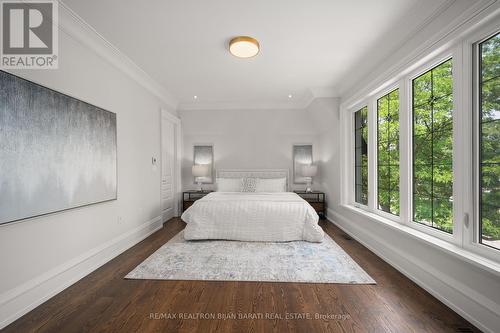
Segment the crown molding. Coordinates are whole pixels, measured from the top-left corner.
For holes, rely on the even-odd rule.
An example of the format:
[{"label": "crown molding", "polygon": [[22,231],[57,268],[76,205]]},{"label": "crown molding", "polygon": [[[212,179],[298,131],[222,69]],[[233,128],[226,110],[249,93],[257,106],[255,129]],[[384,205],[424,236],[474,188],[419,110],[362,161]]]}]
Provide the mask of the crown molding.
[{"label": "crown molding", "polygon": [[446,45],[455,42],[460,35],[473,22],[484,18],[479,17],[489,8],[493,8],[493,11],[497,11],[499,6],[498,0],[479,0],[455,17],[442,27],[439,28],[427,38],[425,42],[418,45],[412,45],[413,39],[429,25],[435,21],[443,14],[452,7],[456,0],[448,0],[432,14],[411,34],[411,38],[409,38],[401,44],[397,50],[405,47],[411,50],[402,58],[394,62],[394,64],[386,66],[388,59],[392,61],[392,58],[387,58],[381,63],[374,68],[382,68],[387,67],[387,69],[381,72],[375,71],[369,74],[361,80],[340,91],[341,99],[341,109],[348,109],[353,107],[359,103],[367,96],[371,94],[378,88],[382,86],[392,79],[402,77],[416,63],[427,57],[432,53]]},{"label": "crown molding", "polygon": [[[456,0],[447,0],[439,6],[431,13],[427,17],[424,21],[417,25],[417,27],[406,36],[403,41],[396,45],[393,50],[398,50],[402,48],[410,41],[414,38],[432,22],[436,19],[456,2]],[[343,96],[351,91],[356,87],[360,85],[361,81],[366,80],[366,76],[358,79],[354,82],[350,82],[349,86],[345,87],[340,91],[340,95]],[[387,60],[387,58],[385,58],[373,67],[377,68]]]},{"label": "crown molding", "polygon": [[155,96],[157,97],[170,108],[176,111],[178,104],[177,99],[155,80],[115,46],[100,34],[89,24],[62,1],[59,0],[59,29],[68,36],[76,41],[92,50],[98,55],[105,60],[127,75]]},{"label": "crown molding", "polygon": [[265,110],[276,109],[287,110],[294,109],[304,109],[308,107],[314,99],[326,97],[339,97],[334,89],[330,88],[312,88],[306,89],[305,93],[300,98],[287,101],[229,101],[201,102],[179,103],[176,97],[169,92],[159,83],[141,68],[132,60],[110,42],[67,5],[62,0],[58,0],[59,6],[59,30],[69,37],[92,50],[98,55],[105,60],[127,75],[158,98],[170,108],[174,110]]},{"label": "crown molding", "polygon": [[337,97],[335,90],[331,88],[315,88],[311,89],[306,89],[305,93],[298,99],[287,101],[275,102],[277,101],[264,101],[260,102],[256,101],[238,102],[221,101],[217,102],[205,102],[183,103],[178,105],[178,110],[181,111],[208,110],[294,110],[305,109],[317,98],[330,98]]},{"label": "crown molding", "polygon": [[318,87],[314,88],[309,89],[311,93],[314,97],[314,99],[319,98],[335,98],[339,97],[338,91],[336,89],[329,87]]}]

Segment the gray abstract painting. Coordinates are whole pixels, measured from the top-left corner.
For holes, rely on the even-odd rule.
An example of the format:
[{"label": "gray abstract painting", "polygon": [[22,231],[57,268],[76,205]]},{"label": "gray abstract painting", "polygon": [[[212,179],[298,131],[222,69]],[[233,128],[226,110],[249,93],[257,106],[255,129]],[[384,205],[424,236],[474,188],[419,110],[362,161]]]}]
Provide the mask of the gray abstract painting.
[{"label": "gray abstract painting", "polygon": [[100,202],[116,199],[117,176],[116,123],[116,114],[105,110],[7,73],[0,71],[0,224]]},{"label": "gray abstract painting", "polygon": [[[193,148],[193,161],[195,165],[201,164],[204,165],[208,165],[210,170],[210,175],[207,177],[197,177],[201,183],[206,184],[213,184],[213,171],[214,173],[213,166],[214,159],[213,150],[213,145],[195,145]],[[194,183],[196,183],[196,179],[194,179]]]},{"label": "gray abstract painting", "polygon": [[303,184],[307,183],[307,178],[302,176],[302,167],[305,165],[309,165],[313,163],[312,145],[308,144],[302,145],[293,145],[293,166],[294,184]]}]

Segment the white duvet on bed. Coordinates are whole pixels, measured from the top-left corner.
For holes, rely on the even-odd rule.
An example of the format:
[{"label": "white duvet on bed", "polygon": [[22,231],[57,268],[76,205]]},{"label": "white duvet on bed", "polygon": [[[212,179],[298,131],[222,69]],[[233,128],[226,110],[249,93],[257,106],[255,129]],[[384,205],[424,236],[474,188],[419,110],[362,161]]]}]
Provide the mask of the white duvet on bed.
[{"label": "white duvet on bed", "polygon": [[314,242],[319,242],[323,240],[324,232],[318,224],[319,217],[313,208],[306,201],[296,194],[291,192],[273,193],[221,192],[213,192],[198,200],[182,214],[181,218],[187,223],[184,233],[185,240],[219,239],[247,241],[274,241],[279,242],[299,240]]}]

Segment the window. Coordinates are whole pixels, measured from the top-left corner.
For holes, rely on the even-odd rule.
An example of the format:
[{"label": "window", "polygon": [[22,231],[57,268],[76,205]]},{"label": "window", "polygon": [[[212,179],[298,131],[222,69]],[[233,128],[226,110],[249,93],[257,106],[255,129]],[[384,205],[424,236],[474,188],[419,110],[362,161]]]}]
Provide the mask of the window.
[{"label": "window", "polygon": [[399,215],[399,180],[400,176],[399,169],[399,90],[397,89],[382,97],[377,100],[377,171],[378,177],[377,190],[378,209],[395,215]]},{"label": "window", "polygon": [[435,245],[464,256],[467,252],[500,264],[500,21],[486,20],[430,47],[425,52],[419,51],[411,61],[403,60],[372,82],[356,88],[341,101],[340,115],[345,135],[342,155],[342,177],[347,177],[347,181],[342,181],[341,204],[366,218],[410,234],[425,241],[435,241]]},{"label": "window", "polygon": [[367,107],[364,107],[355,113],[355,201],[362,204],[367,205],[368,203],[368,111]]},{"label": "window", "polygon": [[500,33],[479,44],[479,114],[480,119],[479,132],[479,214],[480,234],[479,241],[485,245],[500,249]]},{"label": "window", "polygon": [[453,204],[452,133],[453,104],[452,87],[452,60],[450,59],[412,80],[413,142],[413,221],[430,226],[449,233],[453,232]]}]

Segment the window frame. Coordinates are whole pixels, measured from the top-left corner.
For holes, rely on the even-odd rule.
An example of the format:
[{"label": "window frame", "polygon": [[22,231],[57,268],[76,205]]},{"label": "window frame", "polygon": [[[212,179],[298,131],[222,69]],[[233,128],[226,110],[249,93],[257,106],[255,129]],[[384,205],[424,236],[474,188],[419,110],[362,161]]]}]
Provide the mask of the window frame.
[{"label": "window frame", "polygon": [[[489,40],[499,35],[500,35],[500,30],[496,30],[495,32],[480,40],[474,44],[474,52],[476,56],[472,58],[474,62],[473,66],[476,70],[473,77],[474,87],[473,96],[475,96],[477,100],[473,114],[475,125],[473,129],[473,139],[477,140],[477,146],[475,146],[475,155],[478,159],[474,161],[474,166],[477,170],[476,172],[477,176],[476,193],[475,198],[478,200],[476,205],[478,214],[477,231],[475,239],[478,244],[500,251],[500,247],[496,247],[489,245],[483,243],[482,235],[483,233],[482,211],[483,201],[481,197],[482,191],[482,181],[481,174],[483,161],[481,157],[483,139],[481,126],[483,125],[482,116],[483,109],[481,104],[484,100],[479,97],[483,95],[482,87],[484,82],[480,80],[482,69],[481,64],[482,54],[480,54],[480,45]],[[500,118],[489,121],[489,123],[500,121]],[[499,79],[500,77],[497,76],[490,79],[491,80]]]},{"label": "window frame", "polygon": [[468,184],[468,194],[467,199],[468,213],[467,224],[464,229],[464,238],[463,247],[470,251],[492,260],[500,262],[500,250],[484,244],[480,243],[481,229],[481,222],[479,218],[479,206],[480,184],[479,180],[480,146],[479,132],[480,120],[479,78],[479,44],[500,32],[500,23],[493,22],[483,26],[467,36],[464,42],[464,62],[468,68],[468,76],[464,83],[469,86],[464,97],[467,103],[472,106],[472,123],[468,118],[469,122],[465,127],[469,145],[466,152],[472,157],[468,170],[469,179],[473,179]]},{"label": "window frame", "polygon": [[[407,97],[409,107],[407,111],[409,125],[407,133],[409,145],[407,148],[409,152],[409,166],[408,164],[409,188],[407,193],[408,199],[408,217],[405,224],[412,228],[453,243],[458,243],[459,239],[457,234],[461,234],[457,226],[457,214],[455,208],[459,199],[459,194],[456,188],[458,165],[456,159],[457,152],[459,148],[456,143],[457,131],[456,132],[458,112],[461,106],[459,102],[458,93],[456,89],[456,83],[459,82],[459,69],[456,63],[460,61],[460,51],[458,47],[449,47],[422,64],[415,69],[406,76],[407,86]],[[452,161],[453,179],[453,207],[452,211],[453,217],[453,230],[451,234],[447,232],[421,223],[413,220],[413,204],[414,200],[413,195],[413,117],[413,80],[424,74],[450,59],[452,60],[452,85],[453,107],[452,135],[453,141],[453,157]]]},{"label": "window frame", "polygon": [[[348,200],[349,204],[355,207],[367,210],[369,209],[370,195],[370,180],[369,171],[368,172],[368,203],[367,205],[360,203],[356,201],[356,178],[355,174],[356,162],[356,152],[355,131],[351,132],[347,131],[350,133],[349,143],[350,141],[349,148],[350,161],[349,165],[350,185],[351,190],[349,191]],[[363,101],[350,108],[349,113],[349,127],[347,128],[354,129],[355,127],[355,116],[356,112],[360,111],[367,106],[368,116],[370,112],[368,105],[365,101]],[[370,143],[370,135],[369,120],[367,123],[369,140],[368,147]],[[370,168],[370,153],[368,150],[368,171]]]},{"label": "window frame", "polygon": [[[354,113],[363,107],[368,106],[368,129],[369,133],[368,156],[369,177],[368,182],[368,206],[355,202],[355,181],[352,172],[350,178],[350,188],[348,192],[348,205],[361,209],[369,213],[373,213],[381,217],[449,242],[458,244],[462,235],[456,222],[455,213],[457,191],[454,186],[453,192],[454,202],[453,208],[454,224],[452,234],[413,221],[413,183],[412,156],[413,146],[412,83],[413,79],[451,58],[460,60],[460,48],[453,46],[445,49],[420,64],[397,79],[392,80],[382,88],[364,98],[348,109],[351,114],[349,128],[354,127]],[[399,120],[400,124],[399,137],[400,163],[400,212],[399,216],[379,210],[377,206],[377,177],[378,158],[377,145],[378,126],[377,117],[377,103],[378,99],[397,89],[399,89]],[[453,122],[453,137],[454,143],[453,163],[454,183],[456,179],[455,162],[455,152],[457,148],[455,144],[456,128],[456,118],[455,111],[458,107],[457,99],[453,98],[454,111]],[[456,84],[460,70],[456,68],[456,61],[452,60],[453,76],[453,96],[457,96]],[[350,146],[351,156],[350,168],[353,173],[355,162],[355,143],[351,142]],[[355,140],[351,132],[351,140]]]},{"label": "window frame", "polygon": [[[341,206],[352,209],[359,214],[363,214],[384,224],[398,228],[423,240],[431,241],[435,239],[436,246],[448,248],[453,252],[461,252],[447,247],[447,243],[461,249],[469,260],[481,262],[488,260],[496,265],[500,264],[500,251],[479,242],[479,226],[477,198],[478,187],[476,162],[479,151],[477,144],[477,80],[473,71],[479,64],[474,58],[477,54],[477,45],[500,31],[499,14],[487,17],[473,26],[462,31],[452,38],[439,43],[415,56],[397,71],[387,71],[387,77],[363,88],[362,92],[345,101],[341,108],[340,120],[343,125],[341,131],[344,144],[342,149],[349,149],[349,153],[343,152],[341,170],[346,179],[341,181]],[[453,228],[452,234],[413,221],[413,147],[412,80],[448,59],[452,57],[453,107]],[[376,148],[377,131],[376,100],[396,88],[399,88],[400,108],[400,136],[399,140],[400,158],[400,219],[393,219],[394,215],[378,210],[375,206],[377,193],[377,177],[376,170],[378,158]],[[355,138],[349,130],[353,117],[345,117],[350,113],[358,110],[364,105],[368,105],[369,137],[369,198],[367,206],[356,203],[352,200],[354,187],[351,183],[352,178],[354,150],[349,142]],[[471,108],[473,109],[474,121],[471,123]]]},{"label": "window frame", "polygon": [[397,215],[383,211],[378,208],[378,100],[383,97],[396,90],[398,90],[399,100],[399,116],[401,116],[401,109],[402,99],[401,95],[402,81],[396,81],[375,94],[370,98],[374,115],[373,130],[375,139],[373,143],[373,152],[374,175],[372,183],[373,185],[373,206],[371,207],[371,211],[376,214],[395,222],[402,223],[401,214],[402,216],[402,199],[401,180],[402,182],[401,167],[402,158],[401,151],[401,141],[402,137],[401,128],[401,118],[399,118],[399,135],[398,139],[399,145],[399,154],[400,176],[399,182],[400,188],[399,192],[400,208],[400,214]]}]

